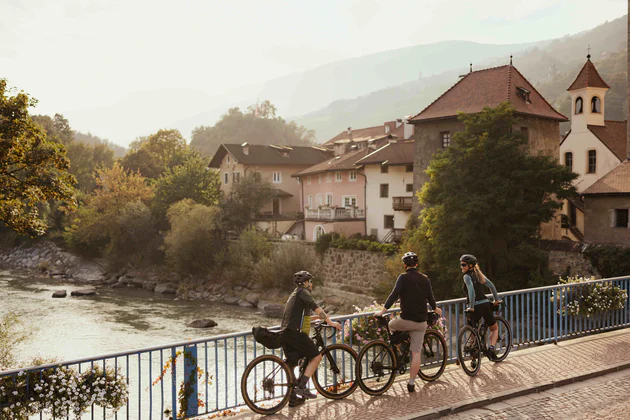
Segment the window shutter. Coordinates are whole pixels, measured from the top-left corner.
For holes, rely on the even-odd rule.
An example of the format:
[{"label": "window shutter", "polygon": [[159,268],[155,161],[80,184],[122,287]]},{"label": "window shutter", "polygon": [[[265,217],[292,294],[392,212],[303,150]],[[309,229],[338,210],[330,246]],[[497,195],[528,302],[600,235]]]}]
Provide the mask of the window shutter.
[{"label": "window shutter", "polygon": [[612,209],[610,210],[609,211],[609,216],[610,222],[609,226],[611,227],[615,227],[615,211],[616,210]]}]

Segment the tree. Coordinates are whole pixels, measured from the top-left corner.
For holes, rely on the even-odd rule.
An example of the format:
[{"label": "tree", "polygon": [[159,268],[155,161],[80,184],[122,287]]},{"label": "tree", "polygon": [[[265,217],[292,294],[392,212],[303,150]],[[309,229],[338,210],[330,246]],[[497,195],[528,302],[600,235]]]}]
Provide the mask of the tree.
[{"label": "tree", "polygon": [[6,80],[0,78],[0,221],[22,235],[39,236],[44,234],[48,225],[40,216],[36,206],[50,200],[64,201],[64,210],[74,210],[76,206],[73,186],[76,181],[69,171],[69,162],[65,154],[64,145],[48,140],[44,131],[29,117],[28,108],[36,105],[37,101],[22,93],[10,97]]},{"label": "tree", "polygon": [[219,173],[216,170],[208,168],[208,163],[197,151],[188,157],[183,163],[172,168],[168,168],[164,174],[158,179],[155,185],[155,198],[153,202],[154,213],[160,221],[165,220],[167,209],[173,204],[186,198],[191,199],[199,204],[208,205],[217,205],[221,194]]},{"label": "tree", "polygon": [[183,162],[187,155],[187,146],[185,140],[179,131],[174,129],[170,130],[163,129],[147,137],[142,137],[134,141],[130,146],[130,150],[122,161],[123,166],[127,169],[134,171],[138,171],[144,176],[148,178],[157,179],[168,168]]},{"label": "tree", "polygon": [[259,171],[248,174],[232,186],[230,193],[224,199],[220,205],[222,212],[222,225],[225,230],[233,230],[240,232],[247,226],[248,226],[265,204],[272,200],[275,191],[271,183],[267,180],[263,178]]},{"label": "tree", "polygon": [[205,156],[213,156],[220,144],[246,141],[251,144],[265,144],[302,145],[307,146],[313,144],[315,133],[293,122],[288,123],[282,118],[276,116],[276,107],[267,100],[258,105],[258,115],[256,115],[256,105],[250,106],[245,114],[238,108],[231,108],[221,118],[214,127],[202,126],[195,128],[192,133],[192,137],[190,145],[199,151]]},{"label": "tree", "polygon": [[487,273],[499,287],[524,287],[531,278],[540,276],[544,255],[538,247],[540,225],[551,220],[562,206],[561,200],[576,193],[572,183],[576,175],[550,157],[529,154],[527,140],[521,133],[511,129],[519,123],[508,102],[494,109],[486,108],[482,113],[471,115],[459,115],[465,126],[465,131],[456,134],[452,145],[432,160],[426,172],[431,176],[419,194],[419,199],[426,207],[421,214],[421,226],[408,233],[406,246],[420,252],[424,267],[437,275],[439,289],[447,292],[461,275],[457,262],[462,253],[471,253],[477,256]]}]

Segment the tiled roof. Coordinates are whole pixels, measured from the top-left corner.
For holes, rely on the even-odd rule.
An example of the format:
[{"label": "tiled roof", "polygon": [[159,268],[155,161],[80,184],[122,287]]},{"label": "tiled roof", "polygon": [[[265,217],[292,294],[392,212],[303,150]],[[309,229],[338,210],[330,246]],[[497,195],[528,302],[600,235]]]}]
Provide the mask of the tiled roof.
[{"label": "tiled roof", "polygon": [[315,147],[301,146],[288,146],[262,145],[248,144],[249,153],[245,155],[243,145],[239,144],[222,144],[217,151],[208,166],[216,168],[220,167],[221,162],[226,153],[230,153],[238,164],[257,165],[313,165],[323,161],[331,156],[332,152]]},{"label": "tiled roof", "polygon": [[[517,113],[562,121],[568,120],[565,116],[556,111],[513,65],[506,65],[472,72],[465,75],[454,85],[421,112],[409,120],[411,123],[442,118],[455,117],[458,112],[471,113],[477,113],[482,111],[484,107],[496,107],[505,101],[509,101]],[[529,102],[525,99],[529,96]]]},{"label": "tiled roof", "polygon": [[[329,146],[339,141],[348,141],[352,140],[356,142],[366,141],[383,138],[389,135],[401,138],[404,138],[404,124],[402,124],[396,129],[396,121],[390,121],[378,126],[350,130],[350,134],[348,134],[348,130],[345,130],[323,144],[325,146]],[[387,134],[386,132],[385,126],[389,126],[390,130]]]},{"label": "tiled roof", "polygon": [[588,87],[605,88],[610,88],[607,84],[601,77],[593,64],[590,59],[590,55],[589,54],[587,61],[574,81],[568,89],[568,91],[576,90]]},{"label": "tiled roof", "polygon": [[355,162],[368,154],[372,149],[364,148],[359,150],[353,151],[333,158],[298,172],[292,175],[294,177],[334,171],[354,170],[356,167]]},{"label": "tiled roof", "polygon": [[356,165],[375,164],[381,164],[386,161],[388,165],[404,165],[413,164],[414,160],[414,141],[401,141],[403,142],[390,143],[369,154],[356,162]]},{"label": "tiled roof", "polygon": [[616,121],[606,120],[604,126],[587,125],[588,129],[603,143],[622,161],[626,159],[627,147],[627,121]]},{"label": "tiled roof", "polygon": [[284,198],[293,197],[293,195],[283,190],[279,189],[275,188],[277,189],[273,189],[273,196],[275,197]]},{"label": "tiled roof", "polygon": [[613,194],[630,194],[630,161],[624,160],[616,167],[593,184],[582,193],[584,195]]}]

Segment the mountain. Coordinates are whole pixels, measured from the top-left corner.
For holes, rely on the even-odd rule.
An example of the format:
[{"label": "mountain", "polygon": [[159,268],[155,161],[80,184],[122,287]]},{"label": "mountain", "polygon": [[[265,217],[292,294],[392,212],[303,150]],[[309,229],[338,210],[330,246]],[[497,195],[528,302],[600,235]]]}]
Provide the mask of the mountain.
[{"label": "mountain", "polygon": [[[590,43],[593,60],[599,69],[601,61],[602,75],[614,89],[607,96],[606,116],[622,116],[625,109],[625,84],[626,64],[622,63],[626,53],[627,17],[621,17],[590,30],[558,39],[526,46],[514,54],[514,65],[539,89],[546,99],[568,115],[567,106],[563,101],[568,101],[566,90],[586,60],[587,47]],[[459,75],[469,71],[468,63],[472,62],[474,69],[484,68],[507,64],[509,52],[496,59],[486,55],[483,59],[469,60],[470,55],[449,57],[451,70],[439,74],[373,91],[351,99],[337,100],[318,110],[304,115],[291,118],[295,122],[315,131],[319,141],[326,141],[348,127],[356,128],[379,125],[386,121],[417,114],[457,81]]]},{"label": "mountain", "polygon": [[114,154],[115,158],[122,157],[126,154],[127,149],[123,147],[104,139],[94,136],[90,133],[85,134],[80,132],[74,131],[74,139],[79,142],[89,145],[105,144],[109,147],[114,150]]}]

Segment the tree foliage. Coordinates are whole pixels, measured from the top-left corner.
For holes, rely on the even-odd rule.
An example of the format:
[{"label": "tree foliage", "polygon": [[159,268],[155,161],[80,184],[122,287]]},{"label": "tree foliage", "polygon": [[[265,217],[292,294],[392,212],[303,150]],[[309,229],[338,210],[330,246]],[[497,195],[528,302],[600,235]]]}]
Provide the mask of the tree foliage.
[{"label": "tree foliage", "polygon": [[258,113],[256,113],[256,105],[251,105],[245,113],[238,108],[230,108],[213,127],[207,126],[196,127],[192,133],[191,146],[195,148],[205,156],[213,156],[221,143],[230,143],[246,141],[251,144],[311,145],[314,140],[315,132],[293,122],[286,122],[283,118],[276,116],[277,109],[269,101],[265,101],[258,105]]},{"label": "tree foliage", "polygon": [[419,194],[419,200],[427,207],[421,212],[421,227],[409,232],[404,249],[420,252],[424,268],[434,273],[442,290],[448,291],[461,275],[458,264],[458,257],[465,252],[475,254],[488,274],[500,288],[525,287],[532,278],[540,275],[545,256],[538,246],[540,224],[552,220],[562,205],[560,200],[574,194],[572,183],[576,175],[550,157],[529,154],[527,140],[521,133],[511,130],[519,123],[510,105],[506,103],[494,109],[485,108],[482,113],[471,115],[459,115],[466,131],[456,134],[452,145],[432,160],[427,171],[430,178]]},{"label": "tree foliage", "polygon": [[36,206],[49,200],[63,201],[67,210],[75,209],[74,188],[75,180],[69,171],[69,162],[66,156],[64,146],[48,139],[45,133],[29,116],[28,108],[36,105],[36,101],[23,93],[12,96],[5,79],[0,79],[0,221],[22,235],[39,236],[44,234],[47,228],[46,221],[41,218]]},{"label": "tree foliage", "polygon": [[141,175],[147,178],[156,179],[170,167],[180,164],[187,158],[187,146],[185,140],[179,131],[174,129],[168,130],[163,129],[147,137],[140,138],[131,143],[130,150],[122,160],[123,167],[134,172],[139,171]]},{"label": "tree foliage", "polygon": [[271,201],[275,193],[275,190],[270,182],[264,178],[257,172],[253,172],[248,174],[239,181],[233,185],[228,195],[224,197],[220,205],[222,212],[222,224],[225,230],[233,230],[240,232],[251,223],[254,218],[260,211],[264,205]]}]

